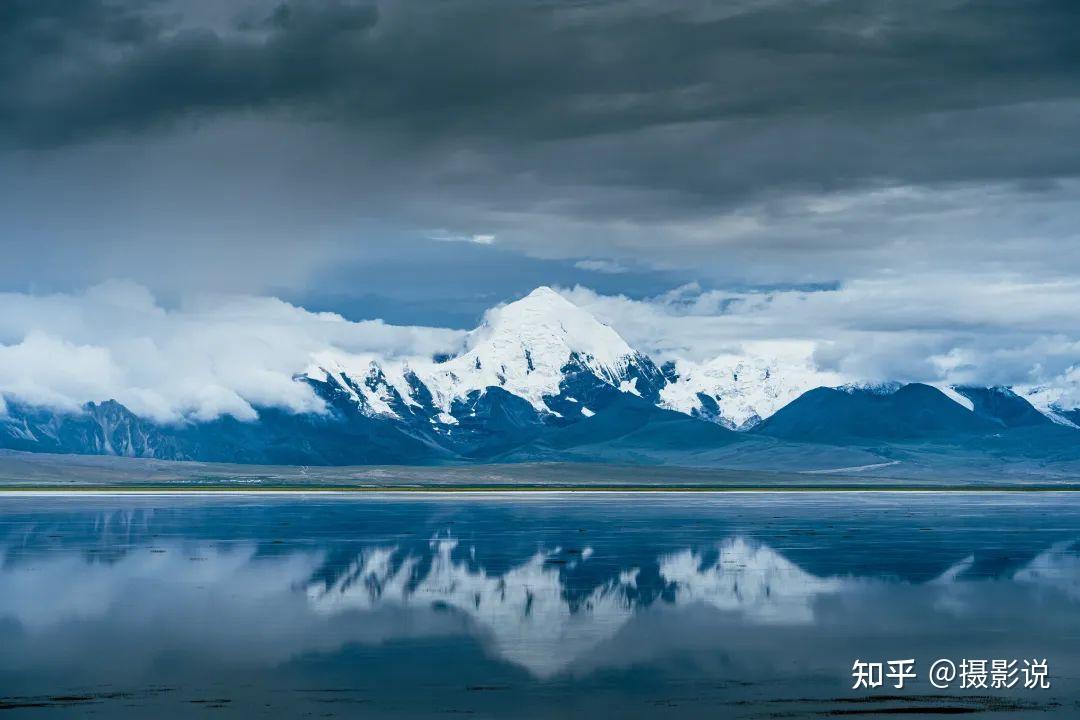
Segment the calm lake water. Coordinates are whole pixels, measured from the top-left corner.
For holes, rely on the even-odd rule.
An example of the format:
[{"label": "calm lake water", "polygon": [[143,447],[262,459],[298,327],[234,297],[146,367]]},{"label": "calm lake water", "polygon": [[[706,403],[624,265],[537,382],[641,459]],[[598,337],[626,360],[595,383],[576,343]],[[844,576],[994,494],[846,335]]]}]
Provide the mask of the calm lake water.
[{"label": "calm lake water", "polygon": [[[1080,717],[1080,496],[1068,494],[777,493],[647,494],[402,495],[0,496],[0,717],[205,717],[752,718],[971,714],[992,717]],[[934,688],[926,673],[937,659],[1045,660],[1051,688],[1006,688]],[[903,686],[853,690],[853,662],[911,658],[918,676]]]}]

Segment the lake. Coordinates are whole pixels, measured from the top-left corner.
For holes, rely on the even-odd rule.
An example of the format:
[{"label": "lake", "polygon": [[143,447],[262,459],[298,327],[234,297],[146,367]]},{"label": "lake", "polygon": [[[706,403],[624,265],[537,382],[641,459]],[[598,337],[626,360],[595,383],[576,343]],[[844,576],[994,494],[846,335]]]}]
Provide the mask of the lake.
[{"label": "lake", "polygon": [[[0,496],[0,709],[3,717],[194,717],[755,718],[965,714],[1004,717],[1080,717],[1080,495],[1065,493],[911,493],[751,492],[737,493],[300,494],[10,495]],[[915,678],[884,677],[879,687],[853,689],[855,662],[882,663],[911,658]],[[953,662],[958,674],[945,688],[932,685],[927,673],[938,660]],[[1013,661],[1013,687],[993,687],[992,660]]]}]

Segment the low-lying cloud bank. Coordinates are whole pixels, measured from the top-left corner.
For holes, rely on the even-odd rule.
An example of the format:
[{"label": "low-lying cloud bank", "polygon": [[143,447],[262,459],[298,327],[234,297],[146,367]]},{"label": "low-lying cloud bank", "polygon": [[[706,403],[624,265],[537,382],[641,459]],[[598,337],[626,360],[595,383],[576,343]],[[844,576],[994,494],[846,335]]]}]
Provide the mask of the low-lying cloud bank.
[{"label": "low-lying cloud bank", "polygon": [[[685,286],[654,298],[638,299],[601,294],[581,286],[560,292],[618,330],[632,346],[661,361],[705,362],[723,354],[771,358],[781,369],[787,363],[806,364],[824,374],[854,382],[891,380],[962,384],[1046,385],[1062,407],[1080,407],[1080,317],[1072,309],[1080,306],[1080,281],[1033,282],[1007,275],[979,278],[944,271],[915,278],[888,275],[845,283],[834,288],[733,292]],[[466,333],[437,327],[388,325],[380,320],[351,321],[333,313],[314,313],[272,297],[201,295],[167,308],[142,285],[112,281],[77,294],[0,293],[0,397],[71,411],[86,402],[115,399],[141,415],[162,422],[211,419],[225,414],[253,420],[262,405],[298,412],[321,412],[322,402],[294,377],[308,368],[314,355],[339,355],[355,365],[367,358],[427,358],[461,349]]]},{"label": "low-lying cloud bank", "polygon": [[190,299],[176,308],[165,308],[142,286],[124,282],[110,282],[77,294],[38,295],[0,293],[0,392],[25,402],[71,410],[88,401],[116,399],[138,414],[166,423],[187,418],[205,420],[228,414],[241,419],[255,419],[257,406],[274,406],[298,412],[321,411],[323,403],[293,376],[306,369],[314,353],[335,352],[348,356],[429,357],[435,353],[454,352],[463,338],[462,332],[437,328],[392,326],[377,320],[353,322],[332,313],[314,313],[271,297],[205,296]]},{"label": "low-lying cloud bank", "polygon": [[739,292],[702,290],[693,284],[641,302],[620,296],[603,296],[581,287],[566,292],[567,297],[618,329],[632,345],[659,358],[674,357],[703,361],[723,352],[737,352],[748,343],[784,348],[795,344],[811,347],[815,366],[859,380],[890,380],[976,384],[1026,385],[1056,381],[1080,362],[1080,318],[1073,309],[1080,305],[1080,279],[1035,282],[1013,275],[982,276],[944,271],[917,276],[888,274],[846,282],[834,288]]}]

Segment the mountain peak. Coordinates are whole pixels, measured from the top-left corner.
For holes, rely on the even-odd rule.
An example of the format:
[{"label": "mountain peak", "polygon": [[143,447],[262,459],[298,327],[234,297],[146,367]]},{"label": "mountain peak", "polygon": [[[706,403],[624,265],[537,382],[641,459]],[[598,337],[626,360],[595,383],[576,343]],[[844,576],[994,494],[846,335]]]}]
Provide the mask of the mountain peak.
[{"label": "mountain peak", "polygon": [[619,388],[626,379],[626,369],[636,354],[617,332],[551,288],[540,286],[521,299],[489,310],[480,326],[469,334],[464,353],[440,365],[427,379],[444,406],[453,399],[491,387],[498,387],[525,399],[537,409],[546,411],[545,397],[559,394],[567,366],[575,363],[604,383]]},{"label": "mountain peak", "polygon": [[548,285],[541,285],[534,289],[517,302],[535,301],[552,302],[561,302],[572,305],[572,303]]},{"label": "mountain peak", "polygon": [[619,365],[622,359],[634,352],[617,332],[597,319],[590,313],[547,286],[540,286],[521,299],[488,311],[481,326],[471,334],[468,345],[469,352],[480,351],[486,346],[482,354],[493,354],[492,360],[527,351],[532,355],[552,355],[551,360],[559,362],[559,370],[572,353],[594,359],[600,366],[611,367]]},{"label": "mountain peak", "polygon": [[490,310],[485,315],[485,323],[495,316],[503,317],[508,320],[527,319],[531,322],[546,319],[577,319],[582,322],[588,322],[602,327],[606,327],[587,311],[548,286],[539,286],[523,297]]}]

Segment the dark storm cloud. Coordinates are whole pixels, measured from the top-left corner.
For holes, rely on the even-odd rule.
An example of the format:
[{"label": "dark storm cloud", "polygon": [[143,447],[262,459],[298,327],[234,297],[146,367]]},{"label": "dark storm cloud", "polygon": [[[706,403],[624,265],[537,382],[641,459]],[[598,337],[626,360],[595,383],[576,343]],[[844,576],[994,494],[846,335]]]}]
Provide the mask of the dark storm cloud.
[{"label": "dark storm cloud", "polygon": [[[459,340],[461,332],[338,322],[281,303],[409,324],[472,327],[482,310],[541,284],[559,285],[645,351],[702,361],[736,350],[811,353],[815,364],[848,378],[1046,385],[1070,408],[1080,404],[1080,145],[1080,3],[1075,0],[545,0],[326,0],[0,0],[0,326],[0,382],[43,402],[146,398],[134,385],[166,390],[146,411],[162,416],[251,412],[251,403],[303,407],[290,378],[328,345],[350,352],[432,355]],[[215,301],[218,291],[264,296]]]},{"label": "dark storm cloud", "polygon": [[1080,142],[1080,4],[1069,0],[662,0],[535,2],[496,0],[387,0],[383,2],[240,0],[0,0],[0,148],[1,286],[34,292],[79,289],[111,277],[133,278],[165,297],[204,288],[280,294],[302,304],[420,322],[425,314],[463,326],[482,308],[540,283],[577,284],[640,298],[690,279],[708,288],[821,283],[830,287],[888,272],[917,284],[929,269],[963,270],[974,284],[1003,272],[1042,282],[1080,273]]},{"label": "dark storm cloud", "polygon": [[531,258],[493,246],[432,241],[421,241],[383,251],[366,259],[361,270],[351,265],[339,266],[317,274],[308,287],[299,292],[283,289],[275,293],[312,311],[331,310],[351,318],[380,318],[390,323],[471,329],[476,326],[487,309],[509,298],[521,297],[540,285],[552,284],[569,286],[584,284],[601,293],[617,293],[632,288],[635,296],[659,294],[688,281],[687,273],[644,272],[636,268],[620,267],[618,273],[590,270],[587,261],[582,268],[564,260],[547,260]]},{"label": "dark storm cloud", "polygon": [[[182,121],[250,111],[338,123],[355,131],[356,142],[389,143],[418,152],[471,148],[490,164],[457,180],[483,186],[502,171],[535,172],[548,180],[647,190],[656,197],[649,206],[592,195],[572,204],[585,215],[658,211],[670,202],[701,210],[780,184],[828,191],[871,181],[1056,178],[1076,174],[1080,153],[1068,138],[1077,129],[1080,82],[1080,5],[1069,0],[770,2],[501,2],[494,0],[298,3],[267,7],[237,5],[230,23],[215,27],[184,16],[184,4],[94,0],[8,0],[0,10],[0,131],[9,145],[47,147],[116,134],[153,130]],[[525,200],[509,196],[507,206],[519,207]]]}]

